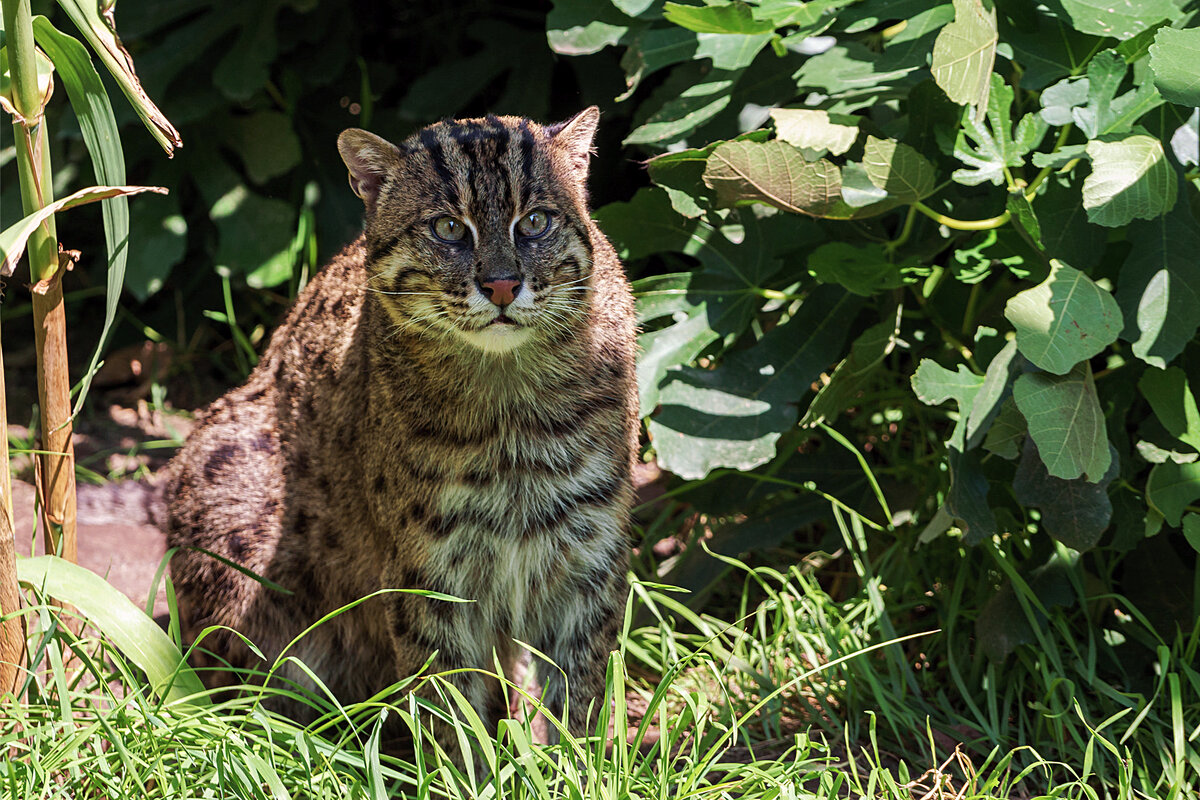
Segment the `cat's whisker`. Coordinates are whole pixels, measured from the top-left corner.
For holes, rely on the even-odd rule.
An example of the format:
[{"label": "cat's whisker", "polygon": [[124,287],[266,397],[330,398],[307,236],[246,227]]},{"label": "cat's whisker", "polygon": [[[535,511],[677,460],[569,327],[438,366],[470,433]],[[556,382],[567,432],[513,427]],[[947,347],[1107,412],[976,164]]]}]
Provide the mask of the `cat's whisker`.
[{"label": "cat's whisker", "polygon": [[364,291],[387,295],[404,295],[427,296],[441,296],[445,293],[438,291],[392,291],[370,288],[372,287],[364,287]]}]

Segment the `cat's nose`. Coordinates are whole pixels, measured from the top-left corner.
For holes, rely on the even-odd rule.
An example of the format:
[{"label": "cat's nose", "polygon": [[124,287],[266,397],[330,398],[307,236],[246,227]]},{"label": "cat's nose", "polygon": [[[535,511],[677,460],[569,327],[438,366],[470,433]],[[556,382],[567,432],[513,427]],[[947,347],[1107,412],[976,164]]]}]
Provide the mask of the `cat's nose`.
[{"label": "cat's nose", "polygon": [[514,278],[499,278],[480,283],[480,288],[484,295],[493,303],[502,307],[511,304],[519,293],[521,288],[521,281]]}]

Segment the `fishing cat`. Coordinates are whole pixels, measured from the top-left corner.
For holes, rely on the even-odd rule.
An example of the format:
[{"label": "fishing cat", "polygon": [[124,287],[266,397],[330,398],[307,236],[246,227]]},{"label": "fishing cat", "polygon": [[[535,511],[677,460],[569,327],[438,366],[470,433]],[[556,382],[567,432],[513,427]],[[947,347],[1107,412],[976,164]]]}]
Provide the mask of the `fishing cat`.
[{"label": "fishing cat", "polygon": [[[569,729],[584,731],[589,705],[602,696],[607,657],[614,646],[625,604],[632,463],[637,445],[634,312],[629,286],[614,250],[590,218],[586,187],[589,155],[600,112],[593,106],[562,124],[543,126],[523,118],[491,117],[434,123],[397,146],[362,130],[346,130],[337,141],[354,191],[365,203],[365,232],[320,272],[300,295],[247,381],[211,405],[169,468],[167,524],[171,567],[186,637],[218,624],[242,632],[273,661],[301,631],[331,611],[382,589],[424,589],[472,601],[461,604],[403,592],[384,593],[322,625],[287,650],[310,667],[341,701],[363,700],[419,669],[436,650],[432,670],[494,669],[493,654],[510,663],[519,638],[556,662],[540,671],[546,706],[560,716],[569,685]],[[449,677],[493,728],[506,706],[498,686],[470,670]],[[234,667],[264,666],[237,637],[222,629],[204,638],[203,647]],[[276,591],[194,548],[209,550],[293,592]],[[311,687],[302,670],[284,669],[285,676]],[[229,676],[210,671],[206,680],[218,685]]]}]

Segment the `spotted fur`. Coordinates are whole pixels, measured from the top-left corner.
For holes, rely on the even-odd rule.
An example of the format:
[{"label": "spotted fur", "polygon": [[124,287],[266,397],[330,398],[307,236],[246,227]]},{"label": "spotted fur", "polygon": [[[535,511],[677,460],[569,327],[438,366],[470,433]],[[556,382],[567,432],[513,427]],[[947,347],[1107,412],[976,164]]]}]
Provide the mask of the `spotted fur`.
[{"label": "spotted fur", "polygon": [[[187,636],[219,623],[242,632],[272,660],[308,625],[344,604],[383,588],[423,588],[475,601],[451,603],[405,593],[384,594],[318,628],[292,649],[344,701],[362,700],[416,670],[436,651],[435,669],[493,668],[493,653],[510,662],[519,638],[553,659],[570,685],[570,728],[582,732],[588,707],[602,692],[607,655],[614,646],[626,591],[627,528],[636,427],[633,304],[616,254],[589,217],[586,193],[587,158],[599,112],[593,108],[556,127],[507,116],[438,123],[395,146],[362,131],[346,131],[338,142],[355,190],[366,204],[365,230],[301,294],[248,381],[213,404],[170,467],[168,539],[178,550],[171,564]],[[497,689],[471,671],[452,678],[483,717],[494,725],[505,705]],[[242,668],[258,662],[236,636],[218,631],[203,642],[217,659]],[[501,323],[483,285],[502,276],[522,282]],[[188,546],[213,551],[289,589],[291,596],[270,589]],[[540,670],[549,707],[561,714],[565,684],[557,668]],[[537,239],[521,236],[514,225],[534,209],[549,214],[551,226]],[[431,225],[446,214],[470,228],[464,242],[442,242]]]}]

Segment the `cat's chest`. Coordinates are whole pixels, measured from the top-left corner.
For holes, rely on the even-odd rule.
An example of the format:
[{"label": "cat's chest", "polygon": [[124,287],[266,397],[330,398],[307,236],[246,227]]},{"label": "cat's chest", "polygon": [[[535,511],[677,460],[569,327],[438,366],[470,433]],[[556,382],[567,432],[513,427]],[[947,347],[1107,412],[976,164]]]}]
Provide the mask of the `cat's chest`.
[{"label": "cat's chest", "polygon": [[590,584],[603,582],[612,549],[623,547],[623,528],[613,502],[618,485],[612,454],[597,450],[580,453],[570,469],[554,470],[512,468],[491,472],[487,481],[458,480],[449,482],[437,492],[436,513],[429,542],[431,559],[426,569],[443,576],[450,592],[476,602],[486,624],[493,630],[506,630],[516,635],[532,634],[549,622],[550,609],[559,607],[564,596],[588,590]]}]

